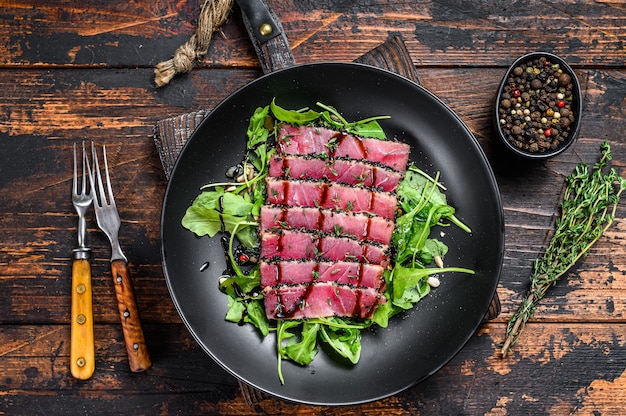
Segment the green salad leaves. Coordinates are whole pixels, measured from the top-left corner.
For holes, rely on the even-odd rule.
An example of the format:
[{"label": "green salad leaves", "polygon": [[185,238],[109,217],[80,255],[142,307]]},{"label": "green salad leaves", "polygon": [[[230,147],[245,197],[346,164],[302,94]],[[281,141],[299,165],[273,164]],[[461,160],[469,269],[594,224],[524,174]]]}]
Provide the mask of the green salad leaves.
[{"label": "green salad leaves", "polygon": [[[266,197],[265,180],[269,161],[275,150],[273,144],[280,123],[323,126],[361,136],[385,140],[386,136],[379,122],[388,116],[373,117],[350,123],[333,107],[317,102],[320,112],[311,109],[291,110],[282,108],[273,100],[268,106],[257,108],[252,116],[247,131],[246,153],[234,181],[206,185],[187,210],[181,225],[199,236],[215,237],[220,233],[228,259],[227,269],[219,282],[219,289],[228,296],[228,309],[225,319],[239,324],[249,323],[255,326],[263,336],[275,331],[278,361],[278,376],[284,384],[281,361],[288,360],[303,365],[311,364],[322,342],[338,356],[354,364],[359,361],[361,350],[361,335],[363,330],[375,325],[386,328],[391,317],[410,309],[439,283],[434,275],[455,272],[473,274],[473,270],[457,267],[443,267],[443,259],[449,249],[444,243],[430,236],[433,227],[455,226],[469,233],[470,229],[455,216],[455,209],[446,202],[445,189],[439,181],[438,174],[434,179],[412,164],[397,189],[398,201],[398,214],[392,240],[394,251],[393,267],[384,272],[386,303],[379,305],[371,319],[341,318],[333,317],[304,320],[283,320],[269,321],[265,315],[260,280],[259,264],[251,260],[259,250],[258,232],[260,209]],[[238,245],[251,254],[238,255]]]}]

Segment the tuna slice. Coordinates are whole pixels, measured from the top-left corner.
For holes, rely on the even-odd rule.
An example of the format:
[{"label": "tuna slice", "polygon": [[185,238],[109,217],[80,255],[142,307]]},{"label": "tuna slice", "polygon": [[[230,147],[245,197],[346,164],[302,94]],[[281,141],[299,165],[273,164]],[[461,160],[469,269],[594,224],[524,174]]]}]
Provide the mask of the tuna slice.
[{"label": "tuna slice", "polygon": [[284,123],[280,130],[277,142],[279,153],[293,155],[326,155],[332,158],[343,157],[371,162],[379,163],[402,172],[406,169],[411,148],[406,144],[394,141],[369,138],[359,138],[355,136],[322,128],[315,128],[304,126],[298,128]]},{"label": "tuna slice", "polygon": [[355,187],[333,183],[296,180],[287,180],[272,178],[267,178],[267,200],[269,204],[297,207],[313,207],[352,212],[371,213],[393,221],[395,215],[397,200],[395,194],[384,192],[376,192],[363,187]]},{"label": "tuna slice", "polygon": [[260,267],[262,286],[292,285],[322,282],[334,282],[355,287],[369,287],[377,289],[381,288],[384,282],[383,277],[384,268],[379,265],[343,261],[331,262],[301,261],[284,261],[274,262],[262,261]]},{"label": "tuna slice", "polygon": [[382,166],[363,161],[336,159],[331,162],[315,157],[297,156],[289,155],[281,156],[275,155],[270,159],[269,170],[269,176],[286,179],[303,179],[318,180],[322,179],[348,185],[364,186],[378,189],[382,191],[393,192],[402,178],[401,172]]},{"label": "tuna slice", "polygon": [[389,244],[394,227],[393,221],[382,217],[374,216],[364,213],[359,213],[340,211],[335,211],[327,209],[306,207],[284,207],[264,204],[261,208],[261,231],[273,231],[284,229],[313,231],[318,230],[325,233],[351,237],[363,241],[370,241]]},{"label": "tuna slice", "polygon": [[335,316],[344,317],[371,318],[377,306],[387,301],[383,294],[385,287],[384,272],[390,263],[390,246],[397,204],[396,189],[405,172],[410,150],[408,145],[392,141],[362,138],[324,128],[298,127],[282,124],[277,141],[277,154],[270,159],[267,180],[267,203],[261,207],[260,218],[261,255],[260,270],[266,313],[269,319],[298,319]]},{"label": "tuna slice", "polygon": [[265,309],[268,316],[281,319],[299,319],[329,316],[347,316],[363,318],[371,317],[382,296],[375,288],[353,288],[329,282],[288,286],[280,286],[268,287],[264,288]]},{"label": "tuna slice", "polygon": [[304,259],[311,260],[320,259],[330,261],[352,261],[379,264],[385,267],[389,264],[388,247],[375,243],[366,243],[346,237],[326,236],[313,232],[305,232],[284,230],[276,233],[261,232],[261,257],[265,259],[273,259],[291,260]]}]

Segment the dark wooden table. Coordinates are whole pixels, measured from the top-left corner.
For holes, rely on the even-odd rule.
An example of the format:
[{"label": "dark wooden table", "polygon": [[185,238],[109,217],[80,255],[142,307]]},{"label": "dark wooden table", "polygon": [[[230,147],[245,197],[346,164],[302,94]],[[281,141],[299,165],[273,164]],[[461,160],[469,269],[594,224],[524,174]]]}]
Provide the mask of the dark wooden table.
[{"label": "dark wooden table", "polygon": [[[168,58],[194,32],[201,1],[2,1],[0,17],[0,275],[0,414],[294,414],[311,415],[352,414],[494,415],[543,414],[619,415],[626,406],[626,210],[620,205],[615,223],[591,251],[544,299],[512,355],[502,360],[497,353],[508,320],[526,290],[533,260],[543,252],[558,204],[563,180],[581,160],[592,164],[597,159],[601,140],[611,141],[615,165],[623,177],[626,160],[626,8],[621,1],[560,2],[444,1],[329,1],[271,0],[270,4],[281,19],[297,62],[351,61],[396,34],[402,34],[422,84],[453,108],[473,131],[494,169],[502,196],[506,227],[506,253],[498,292],[502,305],[501,316],[481,326],[469,343],[447,366],[423,383],[388,399],[349,408],[303,406],[269,398],[250,407],[242,398],[237,381],[218,366],[200,349],[179,318],[168,292],[161,267],[159,233],[161,204],[167,184],[152,135],[157,120],[213,106],[262,73],[237,9],[214,37],[207,55],[190,74],[177,77],[168,86],[158,89],[153,84],[153,65]],[[79,382],[69,374],[70,261],[76,233],[76,216],[71,204],[72,145],[86,139],[107,145],[122,224],[121,243],[130,260],[135,289],[154,366],[139,375],[129,371],[108,262],[109,244],[92,219],[87,223],[92,250],[96,352],[96,371],[91,379]],[[496,144],[490,112],[498,85],[508,65],[521,54],[538,50],[552,51],[571,63],[583,86],[584,112],[578,142],[563,154],[545,163],[514,163]]]}]

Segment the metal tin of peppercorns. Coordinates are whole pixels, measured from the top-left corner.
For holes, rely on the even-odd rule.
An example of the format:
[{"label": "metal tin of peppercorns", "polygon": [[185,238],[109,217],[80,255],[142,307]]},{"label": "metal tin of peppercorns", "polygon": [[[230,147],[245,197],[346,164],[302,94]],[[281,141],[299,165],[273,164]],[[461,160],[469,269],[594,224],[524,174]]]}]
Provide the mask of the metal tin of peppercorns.
[{"label": "metal tin of peppercorns", "polygon": [[505,146],[516,154],[531,159],[544,159],[552,157],[564,151],[576,140],[580,126],[582,103],[582,94],[579,82],[572,68],[560,57],[548,52],[535,52],[521,56],[509,68],[500,85],[495,104],[495,127],[498,135]]}]

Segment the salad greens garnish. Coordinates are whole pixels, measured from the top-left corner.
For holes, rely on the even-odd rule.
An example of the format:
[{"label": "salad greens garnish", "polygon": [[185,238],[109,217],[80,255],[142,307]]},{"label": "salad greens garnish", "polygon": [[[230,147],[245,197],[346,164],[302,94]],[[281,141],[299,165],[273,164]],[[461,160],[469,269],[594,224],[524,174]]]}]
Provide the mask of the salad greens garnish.
[{"label": "salad greens garnish", "polygon": [[[455,216],[455,209],[447,203],[444,186],[439,182],[439,173],[434,178],[411,164],[397,189],[398,203],[398,214],[391,242],[395,253],[393,268],[384,271],[386,303],[379,305],[371,319],[329,317],[304,320],[278,320],[270,322],[265,314],[260,281],[260,266],[250,258],[258,255],[260,244],[258,234],[260,210],[266,195],[265,179],[270,159],[275,152],[274,143],[280,123],[321,126],[344,131],[364,137],[386,140],[386,136],[378,121],[389,117],[380,115],[349,123],[334,107],[321,103],[315,103],[322,111],[309,109],[291,110],[280,107],[274,99],[269,105],[257,108],[250,120],[247,132],[246,151],[242,162],[236,171],[240,173],[233,181],[206,185],[187,210],[182,220],[182,225],[199,236],[213,237],[221,233],[223,246],[227,255],[227,268],[220,279],[218,288],[228,296],[228,310],[225,319],[239,324],[251,323],[264,337],[273,331],[276,335],[279,380],[283,383],[282,360],[288,360],[303,365],[311,364],[322,342],[339,356],[354,364],[360,359],[362,331],[375,325],[386,328],[391,317],[410,309],[440,283],[435,276],[452,272],[474,274],[474,270],[458,267],[444,267],[442,260],[448,251],[447,245],[431,236],[432,227],[447,227],[453,225],[469,233],[471,229]],[[253,254],[238,254],[237,246]],[[329,150],[335,145],[331,140],[328,144]],[[339,236],[343,230],[337,229]]]}]

